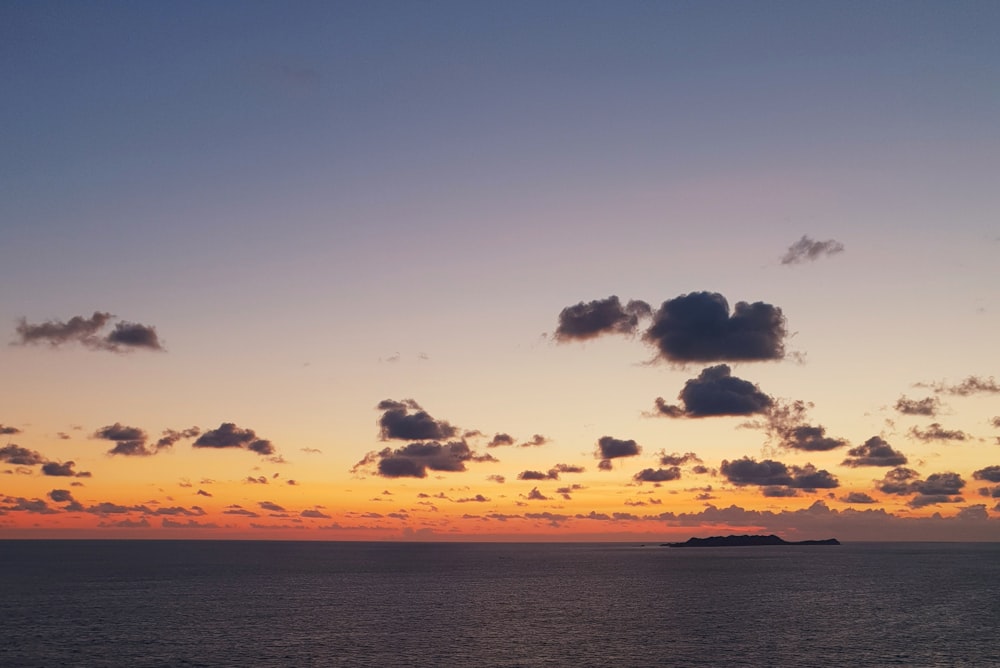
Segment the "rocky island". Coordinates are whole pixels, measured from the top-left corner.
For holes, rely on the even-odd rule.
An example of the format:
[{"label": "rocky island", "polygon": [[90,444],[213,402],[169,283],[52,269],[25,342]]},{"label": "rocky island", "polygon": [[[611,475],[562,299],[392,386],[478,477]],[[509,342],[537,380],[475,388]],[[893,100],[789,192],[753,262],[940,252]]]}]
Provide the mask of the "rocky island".
[{"label": "rocky island", "polygon": [[775,535],[731,535],[727,536],[717,536],[705,538],[691,538],[685,542],[665,543],[661,546],[674,547],[730,547],[753,546],[771,546],[780,545],[784,546],[805,545],[840,545],[839,541],[834,538],[819,540],[787,541]]}]

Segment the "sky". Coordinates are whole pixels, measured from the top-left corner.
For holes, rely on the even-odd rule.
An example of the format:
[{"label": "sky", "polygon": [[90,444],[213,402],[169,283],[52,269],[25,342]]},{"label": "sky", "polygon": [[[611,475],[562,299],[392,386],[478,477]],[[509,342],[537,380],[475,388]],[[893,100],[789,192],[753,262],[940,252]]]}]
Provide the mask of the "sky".
[{"label": "sky", "polygon": [[412,540],[664,541],[719,534],[774,533],[790,539],[1000,541],[1000,262],[1000,41],[1000,5],[993,2],[186,2],[11,2],[0,6],[0,436],[0,537]]}]

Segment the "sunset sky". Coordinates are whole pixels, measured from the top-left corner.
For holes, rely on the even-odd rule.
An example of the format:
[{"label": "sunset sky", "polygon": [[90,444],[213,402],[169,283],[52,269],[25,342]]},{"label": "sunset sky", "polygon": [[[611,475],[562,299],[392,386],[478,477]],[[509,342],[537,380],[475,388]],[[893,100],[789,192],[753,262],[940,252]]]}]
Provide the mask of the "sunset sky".
[{"label": "sunset sky", "polygon": [[1000,541],[1000,2],[41,2],[14,0],[0,4],[0,439],[0,537],[233,538],[320,540],[668,540],[728,533],[776,533],[791,539]]}]

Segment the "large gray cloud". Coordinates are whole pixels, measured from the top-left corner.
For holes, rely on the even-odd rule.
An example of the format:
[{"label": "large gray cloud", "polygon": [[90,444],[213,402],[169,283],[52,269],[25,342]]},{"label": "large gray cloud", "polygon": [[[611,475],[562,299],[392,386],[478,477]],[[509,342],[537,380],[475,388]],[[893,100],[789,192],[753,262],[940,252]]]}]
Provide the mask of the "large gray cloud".
[{"label": "large gray cloud", "polygon": [[907,463],[906,456],[895,450],[885,440],[878,436],[873,436],[862,445],[853,448],[848,451],[848,456],[841,465],[852,467],[883,466],[901,466]]},{"label": "large gray cloud", "polygon": [[668,405],[661,397],[655,400],[657,414],[669,417],[701,417],[735,415],[749,415],[763,412],[773,405],[773,399],[761,391],[758,386],[748,381],[732,376],[730,367],[725,364],[704,368],[698,377],[687,381],[678,396],[682,403],[682,406]]},{"label": "large gray cloud", "polygon": [[796,264],[809,261],[814,261],[824,256],[834,255],[844,251],[844,245],[840,242],[833,240],[817,241],[804,234],[799,240],[792,244],[781,258],[781,263],[785,265]]},{"label": "large gray cloud", "polygon": [[884,493],[896,495],[913,495],[908,505],[915,508],[942,503],[956,503],[962,501],[962,497],[958,496],[961,490],[966,484],[959,474],[952,472],[937,473],[929,475],[926,479],[921,479],[918,473],[914,470],[902,467],[897,467],[887,472],[883,478],[877,485],[878,489]]},{"label": "large gray cloud", "polygon": [[611,297],[578,304],[564,308],[558,316],[558,325],[554,335],[555,339],[560,342],[591,339],[607,333],[634,334],[638,328],[639,318],[650,316],[651,310],[649,304],[633,299],[623,306],[618,297],[613,295]]},{"label": "large gray cloud", "polygon": [[399,401],[387,399],[382,401],[377,405],[377,409],[384,411],[379,420],[380,436],[382,440],[396,439],[403,440],[442,440],[454,437],[458,430],[447,422],[436,420],[425,411],[412,398]]},{"label": "large gray cloud", "polygon": [[194,448],[236,448],[245,449],[264,456],[270,456],[275,454],[276,450],[273,444],[268,440],[258,438],[254,430],[241,428],[230,422],[224,422],[217,429],[205,431],[193,444]]},{"label": "large gray cloud", "polygon": [[47,344],[55,348],[68,343],[77,343],[94,350],[103,350],[115,352],[125,352],[136,349],[164,350],[154,327],[126,321],[117,322],[112,331],[102,336],[100,332],[115,316],[109,313],[96,311],[91,317],[75,316],[66,321],[51,320],[37,324],[30,324],[22,317],[16,326],[17,342],[22,345],[35,344]]},{"label": "large gray cloud", "polygon": [[720,293],[694,292],[664,302],[654,314],[652,323],[644,335],[645,340],[656,347],[661,358],[671,362],[749,361],[782,359],[785,355],[784,342],[787,333],[785,319],[779,308],[762,302],[751,303],[737,302],[731,315],[728,302]]}]

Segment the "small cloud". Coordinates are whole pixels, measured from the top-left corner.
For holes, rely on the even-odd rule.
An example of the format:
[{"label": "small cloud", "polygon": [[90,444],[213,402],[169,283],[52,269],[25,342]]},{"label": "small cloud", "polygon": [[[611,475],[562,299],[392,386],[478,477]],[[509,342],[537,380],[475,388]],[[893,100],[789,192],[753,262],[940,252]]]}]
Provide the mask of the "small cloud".
[{"label": "small cloud", "polygon": [[15,427],[0,424],[0,435],[12,435],[16,434],[21,433],[21,430]]},{"label": "small cloud", "polygon": [[781,462],[767,459],[758,462],[748,457],[732,461],[723,460],[719,470],[730,482],[739,486],[750,485],[765,487],[776,487],[780,486],[808,490],[836,488],[840,484],[833,475],[824,470],[817,470],[812,464],[807,464],[803,467],[794,466],[790,467]]},{"label": "small cloud", "polygon": [[377,405],[378,409],[384,411],[379,420],[380,436],[382,440],[398,439],[403,440],[441,440],[450,438],[456,435],[457,429],[445,421],[437,421],[425,411],[413,399],[407,399],[400,401],[385,399]]},{"label": "small cloud", "polygon": [[279,505],[269,501],[263,501],[258,504],[261,509],[272,512],[286,512],[286,509]]},{"label": "small cloud", "polygon": [[617,439],[610,436],[603,436],[598,441],[597,458],[603,460],[609,460],[618,458],[635,456],[641,454],[641,448],[635,440],[630,440]]},{"label": "small cloud", "polygon": [[305,509],[300,514],[301,517],[319,519],[329,519],[332,517],[318,510],[312,509]]},{"label": "small cloud", "polygon": [[411,443],[396,449],[386,448],[377,452],[370,452],[351,469],[355,472],[373,466],[377,475],[392,478],[406,477],[425,478],[428,470],[443,472],[465,472],[467,462],[497,461],[490,455],[478,455],[463,441],[454,441],[443,443],[432,441]]},{"label": "small cloud", "polygon": [[792,244],[781,258],[781,264],[786,265],[797,264],[809,261],[814,261],[822,257],[834,255],[844,251],[844,245],[836,240],[816,241],[805,235]]},{"label": "small cloud", "polygon": [[679,479],[681,475],[680,467],[674,466],[666,469],[660,468],[657,469],[647,468],[642,470],[633,476],[633,480],[640,483],[647,482],[660,483]]},{"label": "small cloud", "polygon": [[993,377],[985,378],[977,376],[970,376],[957,384],[950,384],[943,381],[932,383],[916,383],[914,387],[929,388],[939,394],[945,394],[955,396],[968,396],[976,394],[996,394],[1000,393],[1000,386]]},{"label": "small cloud", "polygon": [[123,321],[116,323],[111,332],[103,336],[98,334],[115,316],[106,312],[95,312],[91,317],[75,316],[67,321],[50,320],[39,324],[29,324],[23,317],[19,321],[16,330],[19,345],[44,344],[56,347],[69,343],[78,343],[93,350],[101,350],[115,352],[126,352],[141,348],[162,351],[163,347],[157,336],[155,328],[137,323]]},{"label": "small cloud", "polygon": [[545,445],[550,441],[546,437],[540,434],[534,434],[530,440],[520,443],[518,447],[524,448],[529,447],[535,447]]},{"label": "small cloud", "polygon": [[978,470],[973,473],[973,478],[977,480],[982,480],[996,483],[1000,483],[1000,466],[996,465],[992,465]]},{"label": "small cloud", "polygon": [[892,448],[885,440],[878,436],[873,436],[862,445],[849,450],[847,458],[842,462],[842,466],[855,467],[882,466],[901,466],[907,463],[906,456]]},{"label": "small cloud", "polygon": [[68,461],[64,463],[52,462],[48,462],[42,465],[42,474],[47,476],[68,477],[91,477],[90,472],[77,472],[73,470],[75,465],[75,461]]},{"label": "small cloud", "polygon": [[558,317],[558,325],[554,335],[555,341],[562,342],[593,339],[604,334],[634,334],[638,327],[639,319],[651,315],[650,305],[641,301],[631,300],[624,307],[617,296],[610,297],[563,308]]},{"label": "small cloud", "polygon": [[827,436],[825,428],[821,425],[811,425],[806,420],[808,410],[813,405],[800,400],[790,402],[776,402],[765,412],[765,421],[763,425],[757,424],[752,426],[761,426],[767,431],[770,438],[781,448],[806,451],[827,451],[847,445],[847,440]]},{"label": "small cloud", "polygon": [[249,450],[262,456],[273,455],[277,452],[269,440],[259,439],[253,429],[241,429],[233,423],[222,423],[217,429],[207,431],[198,438],[192,445],[196,448],[237,448]]},{"label": "small cloud", "polygon": [[705,368],[696,378],[687,381],[678,396],[683,406],[668,405],[661,397],[655,400],[656,410],[654,414],[673,418],[682,417],[695,418],[717,416],[749,415],[764,412],[775,403],[772,398],[760,391],[758,386],[748,381],[732,376],[730,367],[725,364]]},{"label": "small cloud", "polygon": [[897,401],[894,407],[899,412],[903,414],[910,415],[935,416],[940,408],[940,400],[936,397],[928,397],[917,400],[912,400],[903,395]]},{"label": "small cloud", "polygon": [[45,463],[47,459],[37,451],[31,450],[20,446],[16,444],[8,444],[0,448],[0,461],[19,466],[33,466]]},{"label": "small cloud", "polygon": [[851,504],[871,504],[876,503],[876,499],[865,493],[857,492],[852,492],[841,498],[841,501]]},{"label": "small cloud", "polygon": [[660,464],[664,466],[682,466],[690,463],[701,464],[704,461],[691,451],[683,454],[675,453],[667,454],[661,451],[660,460]]},{"label": "small cloud", "polygon": [[968,440],[971,436],[960,430],[950,430],[943,428],[941,424],[936,422],[929,425],[924,430],[917,427],[911,428],[908,433],[914,439],[925,442],[936,441],[963,441]]},{"label": "small cloud", "polygon": [[514,444],[514,438],[508,434],[504,433],[496,433],[487,445],[488,448],[492,448],[504,446],[509,446]]},{"label": "small cloud", "polygon": [[549,500],[549,498],[545,496],[535,486],[529,493],[525,498],[529,500],[535,500],[542,501]]}]

